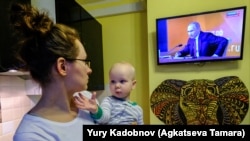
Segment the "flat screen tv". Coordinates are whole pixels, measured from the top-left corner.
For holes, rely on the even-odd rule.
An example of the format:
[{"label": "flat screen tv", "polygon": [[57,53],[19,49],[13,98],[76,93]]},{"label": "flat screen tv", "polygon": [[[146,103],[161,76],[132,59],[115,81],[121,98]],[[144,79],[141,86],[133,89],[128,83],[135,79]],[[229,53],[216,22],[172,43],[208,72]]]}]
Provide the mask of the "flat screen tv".
[{"label": "flat screen tv", "polygon": [[[156,24],[157,60],[158,65],[174,64],[183,63],[196,63],[218,61],[224,61],[241,60],[243,59],[244,37],[245,24],[246,10],[246,6],[240,6],[242,7],[237,7],[197,13],[160,18],[156,19]],[[227,39],[227,43],[224,49],[223,54],[217,57],[212,56],[211,54],[197,57],[193,57],[191,53],[184,56],[177,56],[176,54],[181,51],[191,46],[189,37],[188,32],[192,32],[187,26],[192,22],[199,22],[201,31],[211,33],[216,36],[220,36]],[[213,47],[208,46],[207,48],[211,48],[215,52],[218,47],[215,43]],[[201,44],[205,44],[207,43],[198,43]],[[202,45],[198,47],[203,47]]]}]

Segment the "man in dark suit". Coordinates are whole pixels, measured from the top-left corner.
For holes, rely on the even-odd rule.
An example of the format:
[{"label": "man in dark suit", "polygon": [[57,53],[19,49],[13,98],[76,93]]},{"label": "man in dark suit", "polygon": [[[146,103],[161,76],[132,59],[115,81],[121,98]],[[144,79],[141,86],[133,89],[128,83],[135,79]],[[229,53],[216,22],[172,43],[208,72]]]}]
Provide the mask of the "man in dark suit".
[{"label": "man in dark suit", "polygon": [[228,41],[226,38],[219,36],[217,36],[209,32],[205,32],[201,31],[200,24],[197,22],[193,22],[189,24],[187,29],[189,37],[189,38],[186,45],[183,49],[175,54],[176,57],[180,57],[189,56],[187,55],[194,57],[194,58],[199,57],[219,57],[223,56],[224,52],[228,45]]}]

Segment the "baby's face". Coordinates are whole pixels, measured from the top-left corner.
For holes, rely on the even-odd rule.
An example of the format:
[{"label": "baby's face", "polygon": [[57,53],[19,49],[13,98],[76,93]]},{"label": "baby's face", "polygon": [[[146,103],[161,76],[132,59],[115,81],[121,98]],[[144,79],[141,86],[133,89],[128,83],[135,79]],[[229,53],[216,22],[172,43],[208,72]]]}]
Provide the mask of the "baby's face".
[{"label": "baby's face", "polygon": [[133,78],[133,73],[130,71],[128,66],[126,65],[116,65],[118,66],[114,66],[110,72],[109,76],[110,82],[109,84],[110,90],[113,96],[127,100],[129,97],[130,93],[134,87],[135,85],[135,80]]}]

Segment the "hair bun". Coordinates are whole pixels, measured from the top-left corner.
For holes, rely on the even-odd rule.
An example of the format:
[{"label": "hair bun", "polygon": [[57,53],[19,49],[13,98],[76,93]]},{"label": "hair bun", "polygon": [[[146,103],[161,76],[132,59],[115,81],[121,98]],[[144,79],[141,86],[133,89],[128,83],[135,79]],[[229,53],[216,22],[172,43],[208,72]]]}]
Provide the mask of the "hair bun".
[{"label": "hair bun", "polygon": [[11,6],[11,8],[10,21],[13,26],[13,28],[17,29],[17,31],[25,36],[41,35],[45,34],[50,30],[53,25],[53,21],[51,20],[46,12],[41,12],[41,13],[35,8],[30,5],[24,5],[16,3]]}]

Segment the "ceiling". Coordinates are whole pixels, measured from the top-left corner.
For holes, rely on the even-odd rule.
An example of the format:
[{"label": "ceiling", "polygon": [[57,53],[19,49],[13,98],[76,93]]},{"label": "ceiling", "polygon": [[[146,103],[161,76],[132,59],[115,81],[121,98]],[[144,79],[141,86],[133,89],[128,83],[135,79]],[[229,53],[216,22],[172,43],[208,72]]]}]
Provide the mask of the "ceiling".
[{"label": "ceiling", "polygon": [[[76,0],[77,2],[83,5],[96,5],[104,3],[109,3],[115,1],[113,0]],[[121,1],[119,0],[114,0],[117,1]]]},{"label": "ceiling", "polygon": [[142,11],[146,9],[146,0],[74,0],[78,3],[94,17],[100,17],[114,15],[127,13],[131,12],[135,12]]}]

